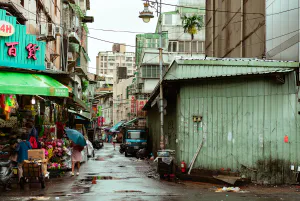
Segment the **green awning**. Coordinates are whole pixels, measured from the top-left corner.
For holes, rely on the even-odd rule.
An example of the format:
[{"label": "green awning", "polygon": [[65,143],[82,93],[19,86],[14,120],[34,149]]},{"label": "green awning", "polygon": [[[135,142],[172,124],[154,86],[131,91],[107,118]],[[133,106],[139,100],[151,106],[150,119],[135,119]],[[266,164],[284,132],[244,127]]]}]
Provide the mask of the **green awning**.
[{"label": "green awning", "polygon": [[64,97],[69,97],[68,88],[56,80],[46,75],[34,74],[23,73],[13,72],[0,72],[0,94],[9,94],[32,95],[49,96]]}]

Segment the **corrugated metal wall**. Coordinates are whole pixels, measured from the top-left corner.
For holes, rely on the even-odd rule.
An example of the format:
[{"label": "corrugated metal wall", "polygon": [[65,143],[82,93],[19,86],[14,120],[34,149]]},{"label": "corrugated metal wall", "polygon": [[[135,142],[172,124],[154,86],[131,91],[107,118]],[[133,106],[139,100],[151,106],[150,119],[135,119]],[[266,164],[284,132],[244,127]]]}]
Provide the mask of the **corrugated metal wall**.
[{"label": "corrugated metal wall", "polygon": [[[164,117],[164,133],[166,141],[166,148],[175,150],[176,149],[177,127],[177,119],[176,110],[177,112],[176,103],[176,98],[174,99],[170,99],[166,101],[168,105],[166,109],[167,114]],[[156,105],[151,108],[151,110],[147,112],[148,121],[148,125],[150,134],[150,140],[149,145],[152,146],[151,149],[152,153],[156,156],[158,150],[160,150],[160,114],[159,114],[157,105]]]},{"label": "corrugated metal wall", "polygon": [[[289,183],[295,180],[295,175],[290,169],[290,165],[300,166],[300,149],[299,142],[300,140],[298,118],[298,104],[297,91],[294,72],[287,75],[285,84],[276,84],[274,80],[259,78],[249,78],[245,79],[233,77],[232,80],[204,81],[196,81],[199,83],[182,84],[180,90],[180,98],[178,99],[177,126],[179,143],[177,143],[177,162],[183,160],[189,163],[202,140],[205,140],[204,146],[198,157],[194,167],[209,170],[231,169],[231,171],[251,176],[252,180],[263,181],[267,181],[271,183]],[[203,115],[203,124],[193,123],[192,115]],[[284,137],[288,136],[290,142],[284,143]]]}]

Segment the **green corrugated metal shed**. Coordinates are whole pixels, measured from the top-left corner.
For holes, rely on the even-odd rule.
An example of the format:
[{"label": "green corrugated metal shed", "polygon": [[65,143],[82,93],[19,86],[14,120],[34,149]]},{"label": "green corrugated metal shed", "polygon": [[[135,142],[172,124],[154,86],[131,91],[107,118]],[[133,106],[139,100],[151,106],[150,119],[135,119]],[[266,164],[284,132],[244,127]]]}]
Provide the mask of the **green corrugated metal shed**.
[{"label": "green corrugated metal shed", "polygon": [[[178,165],[183,159],[188,165],[203,139],[204,145],[198,157],[194,166],[197,170],[215,171],[228,170],[241,176],[244,175],[258,182],[268,182],[274,184],[291,183],[295,182],[296,176],[295,172],[291,170],[290,166],[300,167],[300,139],[298,91],[296,69],[300,68],[298,62],[281,62],[257,60],[225,59],[208,59],[204,60],[175,60],[164,77],[166,97],[168,102],[166,110],[164,130],[168,142],[167,148],[176,150],[176,161]],[[155,90],[146,106],[148,110],[148,121],[154,154],[158,148],[160,135],[158,107],[150,106],[157,96],[159,89]],[[202,116],[204,120],[200,123],[193,123],[193,116]],[[283,83],[275,82],[279,75],[285,78]],[[170,91],[175,89],[177,92],[175,96]],[[287,135],[289,139],[288,143],[283,140]],[[176,75],[175,79],[172,74]]]}]

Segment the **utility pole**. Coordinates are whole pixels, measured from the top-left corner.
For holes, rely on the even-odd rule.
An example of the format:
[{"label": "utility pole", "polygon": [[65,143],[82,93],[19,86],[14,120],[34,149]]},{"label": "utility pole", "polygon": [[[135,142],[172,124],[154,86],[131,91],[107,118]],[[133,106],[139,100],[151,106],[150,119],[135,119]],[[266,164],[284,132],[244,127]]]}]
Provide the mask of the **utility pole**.
[{"label": "utility pole", "polygon": [[[163,84],[162,86],[163,78],[163,48],[162,29],[162,15],[161,17],[162,9],[162,0],[156,0],[151,2],[151,7],[155,9],[159,18],[159,34],[160,42],[158,50],[159,48],[159,57],[160,77],[159,83],[160,87],[159,102],[160,122],[160,149],[165,149],[164,127],[164,111],[163,92]],[[149,9],[150,1],[146,0],[144,4],[144,10],[140,13],[139,17],[142,18],[145,23],[149,23],[150,19],[154,17],[152,12]]]}]

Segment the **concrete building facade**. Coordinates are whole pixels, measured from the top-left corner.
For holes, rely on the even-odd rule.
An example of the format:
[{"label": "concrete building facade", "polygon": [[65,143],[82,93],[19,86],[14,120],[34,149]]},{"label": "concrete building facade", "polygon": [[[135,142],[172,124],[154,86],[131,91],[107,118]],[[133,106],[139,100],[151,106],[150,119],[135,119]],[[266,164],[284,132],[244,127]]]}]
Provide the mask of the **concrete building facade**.
[{"label": "concrete building facade", "polygon": [[134,77],[131,77],[127,79],[115,79],[115,81],[113,87],[113,123],[115,124],[122,120],[130,120],[131,108],[131,103],[128,91],[128,86],[130,86],[133,82]]},{"label": "concrete building facade", "polygon": [[241,1],[233,0],[220,1],[218,0],[206,0],[206,33],[205,54],[209,57],[218,57],[223,58],[227,57],[234,58],[240,57],[251,58],[261,58],[265,57],[265,15],[265,0],[239,0]]},{"label": "concrete building facade", "polygon": [[[201,0],[199,1],[180,1],[180,5],[184,7],[177,7],[174,11],[162,13],[159,17],[155,33],[139,34],[136,37],[136,58],[137,74],[133,84],[130,88],[130,94],[135,95],[137,100],[146,100],[152,92],[159,81],[160,70],[159,63],[159,55],[158,48],[160,44],[159,37],[159,27],[162,26],[162,34],[163,42],[162,40],[163,56],[163,74],[170,64],[176,57],[185,56],[190,57],[192,52],[193,58],[204,58],[205,36],[205,28],[201,29],[194,37],[194,39],[191,43],[191,38],[190,34],[184,32],[182,25],[182,16],[202,15],[205,19],[205,0]],[[196,8],[192,8],[186,7],[183,5],[190,5]]]},{"label": "concrete building facade", "polygon": [[119,66],[120,67],[126,67],[127,69],[127,75],[131,77],[134,73],[136,69],[135,64],[135,54],[132,52],[126,52],[126,48],[125,44],[114,44],[112,48],[112,51],[103,52],[99,52],[97,57],[96,58],[96,63],[97,67],[96,72],[97,75],[108,75],[112,76]]}]

